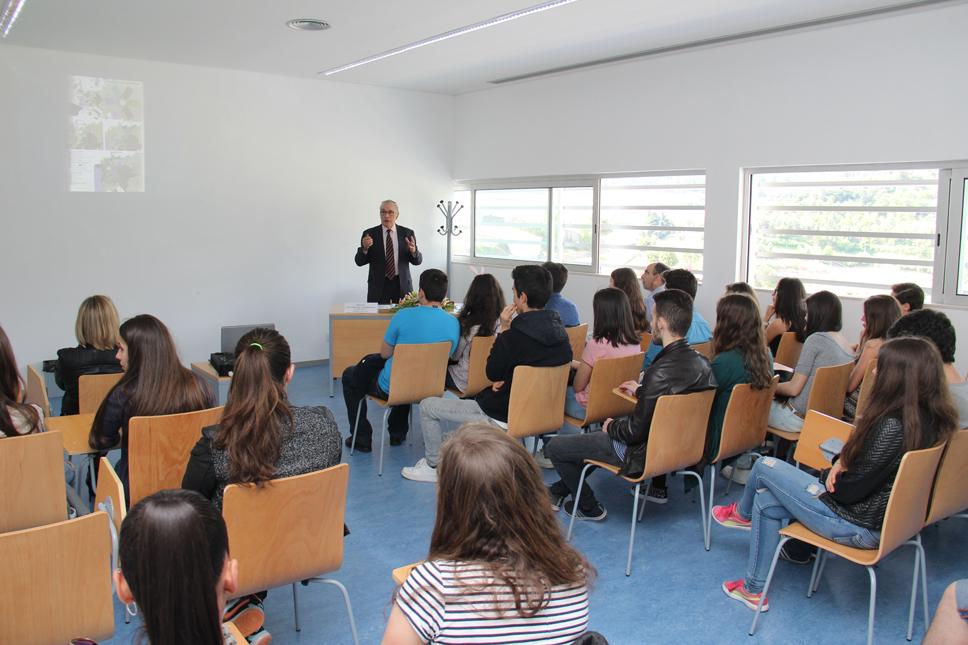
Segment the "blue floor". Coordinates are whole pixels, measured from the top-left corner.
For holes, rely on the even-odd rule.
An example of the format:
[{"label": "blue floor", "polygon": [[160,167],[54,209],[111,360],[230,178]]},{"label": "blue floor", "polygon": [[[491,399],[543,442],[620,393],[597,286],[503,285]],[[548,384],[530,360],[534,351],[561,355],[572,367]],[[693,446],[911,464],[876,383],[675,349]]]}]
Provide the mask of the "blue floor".
[{"label": "blue floor", "polygon": [[[811,567],[780,562],[770,596],[771,610],[762,617],[756,637],[746,636],[753,613],[720,591],[722,581],[742,577],[747,559],[748,533],[724,529],[714,524],[712,551],[703,550],[697,491],[684,494],[680,478],[670,478],[670,502],[664,506],[648,505],[636,537],[632,577],[623,575],[632,502],[627,486],[603,473],[591,477],[600,501],[610,510],[606,522],[577,524],[573,541],[599,571],[591,595],[591,628],[600,631],[614,644],[689,642],[694,643],[812,643],[835,640],[844,644],[865,642],[869,578],[862,568],[838,559],[829,561],[820,590],[812,599],[804,598]],[[346,538],[345,564],[331,576],[345,583],[351,597],[361,643],[379,643],[390,609],[394,585],[389,574],[393,568],[425,558],[434,519],[435,486],[401,479],[398,470],[423,456],[419,428],[410,433],[414,444],[387,449],[384,477],[377,477],[378,452],[343,457],[351,466],[346,520],[353,533]],[[345,612],[337,590],[325,584],[299,588],[301,632],[294,631],[290,588],[272,590],[266,602],[267,624],[275,643],[351,643]],[[879,589],[875,633],[876,643],[904,643],[913,551],[905,547],[877,567]],[[932,615],[945,586],[954,579],[968,576],[968,520],[954,519],[928,529],[923,534],[928,561],[929,599]],[[295,405],[327,405],[333,410],[344,435],[350,432],[338,383],[336,398],[330,399],[327,366],[300,367],[288,391]],[[110,643],[130,643],[137,623],[123,624],[124,608],[116,601],[116,634]],[[924,634],[919,610],[914,627],[917,642]],[[370,412],[371,423],[378,428],[381,414],[375,407]],[[736,485],[727,500],[736,500],[743,489]],[[547,480],[553,480],[553,471],[543,471]]]}]

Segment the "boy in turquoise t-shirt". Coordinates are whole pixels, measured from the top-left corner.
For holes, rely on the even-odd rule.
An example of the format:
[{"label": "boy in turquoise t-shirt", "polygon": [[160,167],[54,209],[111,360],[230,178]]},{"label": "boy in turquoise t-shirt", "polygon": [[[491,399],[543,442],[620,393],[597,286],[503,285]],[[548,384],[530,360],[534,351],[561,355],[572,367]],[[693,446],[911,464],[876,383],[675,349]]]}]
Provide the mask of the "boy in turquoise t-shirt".
[{"label": "boy in turquoise t-shirt", "polygon": [[[384,337],[380,353],[367,355],[357,365],[346,368],[341,378],[349,423],[354,424],[360,404],[368,393],[387,398],[391,386],[390,379],[394,347],[399,344],[420,344],[447,341],[451,343],[451,353],[456,349],[459,338],[459,325],[456,317],[441,309],[441,304],[446,294],[448,279],[445,273],[437,269],[429,269],[420,274],[419,291],[421,306],[401,310],[394,315]],[[388,420],[388,427],[391,445],[401,445],[408,431],[410,404],[392,407]],[[364,409],[360,415],[355,449],[362,452],[370,452],[372,448],[372,429]],[[352,441],[352,436],[346,438],[345,446],[349,447]]]}]

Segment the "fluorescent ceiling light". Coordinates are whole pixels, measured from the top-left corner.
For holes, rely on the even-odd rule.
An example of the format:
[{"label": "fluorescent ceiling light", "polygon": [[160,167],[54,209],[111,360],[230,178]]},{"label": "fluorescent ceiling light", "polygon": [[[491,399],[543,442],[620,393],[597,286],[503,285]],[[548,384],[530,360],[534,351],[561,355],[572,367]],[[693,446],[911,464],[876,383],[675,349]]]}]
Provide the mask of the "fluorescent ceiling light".
[{"label": "fluorescent ceiling light", "polygon": [[402,46],[341,66],[318,72],[328,76],[413,50],[422,47],[440,42],[445,40],[491,27],[516,19],[575,2],[577,0],[554,0],[502,15],[462,27]]},{"label": "fluorescent ceiling light", "polygon": [[5,38],[12,27],[26,0],[6,0],[3,10],[0,13],[0,35]]}]

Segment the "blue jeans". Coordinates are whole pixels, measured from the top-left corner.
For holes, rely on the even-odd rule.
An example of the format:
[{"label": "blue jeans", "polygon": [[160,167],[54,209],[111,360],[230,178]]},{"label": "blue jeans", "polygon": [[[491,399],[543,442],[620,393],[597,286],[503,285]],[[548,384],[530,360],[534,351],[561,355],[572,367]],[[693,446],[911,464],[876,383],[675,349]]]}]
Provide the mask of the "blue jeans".
[{"label": "blue jeans", "polygon": [[581,405],[577,400],[573,386],[568,386],[566,391],[565,414],[574,418],[581,419],[585,419],[586,407]]},{"label": "blue jeans", "polygon": [[771,402],[768,422],[771,427],[790,432],[801,432],[804,423],[804,419],[798,416],[795,411],[785,404],[775,400]]},{"label": "blue jeans", "polygon": [[816,533],[841,544],[857,548],[874,549],[878,547],[881,533],[854,524],[838,516],[819,497],[827,489],[816,477],[787,463],[771,457],[763,457],[756,462],[748,478],[743,496],[738,506],[739,515],[752,520],[748,567],[745,580],[746,589],[756,594],[763,590],[773,555],[780,540],[778,532],[787,520],[797,520]]}]

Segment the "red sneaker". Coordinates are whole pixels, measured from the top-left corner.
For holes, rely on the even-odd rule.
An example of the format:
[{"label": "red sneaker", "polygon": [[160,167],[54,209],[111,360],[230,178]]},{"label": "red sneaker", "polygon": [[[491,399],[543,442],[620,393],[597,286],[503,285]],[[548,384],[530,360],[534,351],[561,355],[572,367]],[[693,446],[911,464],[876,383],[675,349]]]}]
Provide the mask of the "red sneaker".
[{"label": "red sneaker", "polygon": [[728,528],[734,528],[746,530],[750,530],[751,526],[751,520],[742,518],[737,511],[737,503],[735,502],[725,506],[714,506],[712,510],[713,519],[719,524]]},{"label": "red sneaker", "polygon": [[[738,580],[723,582],[722,589],[726,595],[742,603],[752,610],[756,612],[762,593],[752,593],[745,588],[745,582],[742,578]],[[764,598],[761,611],[765,612],[769,610],[769,603],[768,599]]]}]

